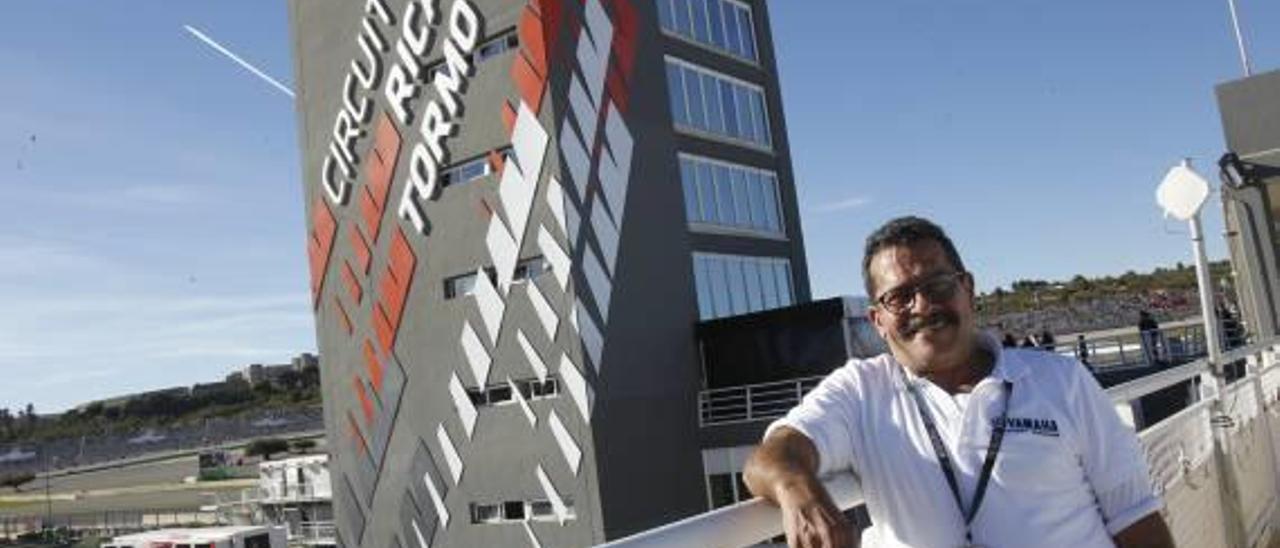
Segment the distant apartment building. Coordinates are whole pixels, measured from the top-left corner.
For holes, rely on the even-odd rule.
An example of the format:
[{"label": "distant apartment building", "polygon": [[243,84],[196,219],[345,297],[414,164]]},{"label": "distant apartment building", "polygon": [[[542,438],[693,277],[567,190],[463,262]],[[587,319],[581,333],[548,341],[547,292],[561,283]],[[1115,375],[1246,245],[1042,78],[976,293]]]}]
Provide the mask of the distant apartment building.
[{"label": "distant apartment building", "polygon": [[283,384],[282,380],[292,373],[302,373],[307,367],[319,367],[319,359],[316,355],[308,353],[302,353],[293,358],[286,364],[265,365],[256,363],[247,365],[227,377],[227,382],[240,381],[246,383],[251,387],[264,383],[279,387]]},{"label": "distant apartment building", "polygon": [[177,398],[198,397],[233,391],[245,390],[261,383],[268,383],[281,387],[281,380],[290,372],[300,373],[310,367],[319,367],[319,357],[311,353],[303,352],[290,359],[290,363],[274,365],[249,364],[226,376],[224,380],[206,383],[197,383],[189,387],[175,387],[123,395],[85,403],[74,407],[80,413],[91,407],[112,408],[123,408],[131,401],[161,396]]}]

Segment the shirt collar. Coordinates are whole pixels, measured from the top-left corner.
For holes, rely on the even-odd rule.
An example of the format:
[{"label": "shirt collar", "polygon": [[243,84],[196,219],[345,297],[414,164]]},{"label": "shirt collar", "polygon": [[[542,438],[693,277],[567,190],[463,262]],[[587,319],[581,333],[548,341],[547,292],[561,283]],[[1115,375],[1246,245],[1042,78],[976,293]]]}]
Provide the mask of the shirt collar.
[{"label": "shirt collar", "polygon": [[978,333],[978,344],[994,356],[995,363],[989,376],[1004,381],[1015,382],[1027,373],[1026,364],[1016,352],[1007,353],[998,338],[990,332],[983,331]]},{"label": "shirt collar", "polygon": [[[1027,373],[1026,363],[1016,353],[1006,353],[999,339],[989,332],[979,331],[977,335],[977,344],[993,356],[994,362],[992,369],[987,378],[992,378],[1002,381],[1015,382]],[[894,378],[900,389],[907,389],[906,382],[915,382],[920,377],[903,365],[889,352],[889,361],[903,374],[895,374]]]}]

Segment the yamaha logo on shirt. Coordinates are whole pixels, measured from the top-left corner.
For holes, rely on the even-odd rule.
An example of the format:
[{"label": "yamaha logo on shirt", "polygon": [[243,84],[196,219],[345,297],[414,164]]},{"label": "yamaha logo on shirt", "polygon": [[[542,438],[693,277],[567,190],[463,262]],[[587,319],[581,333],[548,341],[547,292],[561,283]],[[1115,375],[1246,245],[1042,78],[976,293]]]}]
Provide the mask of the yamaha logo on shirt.
[{"label": "yamaha logo on shirt", "polygon": [[[1016,417],[1008,417],[1004,419],[1005,424],[1005,429],[1007,433],[1030,433],[1044,436],[1055,437],[1059,437],[1059,429],[1055,420],[1051,419],[1024,418]],[[993,418],[991,427],[995,428],[999,425],[1001,418]]]}]

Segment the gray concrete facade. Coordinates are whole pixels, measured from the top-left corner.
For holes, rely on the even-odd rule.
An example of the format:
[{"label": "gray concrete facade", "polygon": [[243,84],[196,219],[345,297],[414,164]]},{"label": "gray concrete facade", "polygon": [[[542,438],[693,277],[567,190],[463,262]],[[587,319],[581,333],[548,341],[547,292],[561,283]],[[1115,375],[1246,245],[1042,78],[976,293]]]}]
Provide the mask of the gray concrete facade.
[{"label": "gray concrete facade", "polygon": [[[750,10],[759,61],[747,62],[663,30],[655,3],[630,0],[367,0],[290,0],[310,260],[339,536],[345,546],[585,546],[707,510],[696,396],[702,385],[694,327],[700,315],[691,254],[705,252],[788,259],[795,302],[809,301],[808,277],[766,7],[762,0],[732,4]],[[678,158],[682,152],[776,172],[783,237],[765,238],[729,231],[690,230]],[[666,77],[668,55],[763,88],[772,146],[767,150],[675,128]]]},{"label": "gray concrete facade", "polygon": [[1223,187],[1224,218],[1227,226],[1228,244],[1235,273],[1235,285],[1243,319],[1253,332],[1261,336],[1276,334],[1280,329],[1280,254],[1274,226],[1280,217],[1280,152],[1280,107],[1274,99],[1280,92],[1280,70],[1220,84],[1215,89],[1228,150],[1251,168],[1251,173],[1256,179],[1250,184],[1241,188]]}]

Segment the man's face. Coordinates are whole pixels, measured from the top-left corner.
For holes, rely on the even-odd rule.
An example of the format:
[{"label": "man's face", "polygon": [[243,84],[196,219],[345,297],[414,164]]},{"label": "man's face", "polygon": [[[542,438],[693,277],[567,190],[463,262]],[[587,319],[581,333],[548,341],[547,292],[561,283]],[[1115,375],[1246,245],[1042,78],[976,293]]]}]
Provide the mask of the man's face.
[{"label": "man's face", "polygon": [[969,358],[975,329],[975,320],[972,278],[952,265],[941,245],[933,241],[926,241],[910,246],[892,246],[881,250],[873,256],[869,269],[874,289],[869,317],[898,360],[919,373],[959,366]]}]

